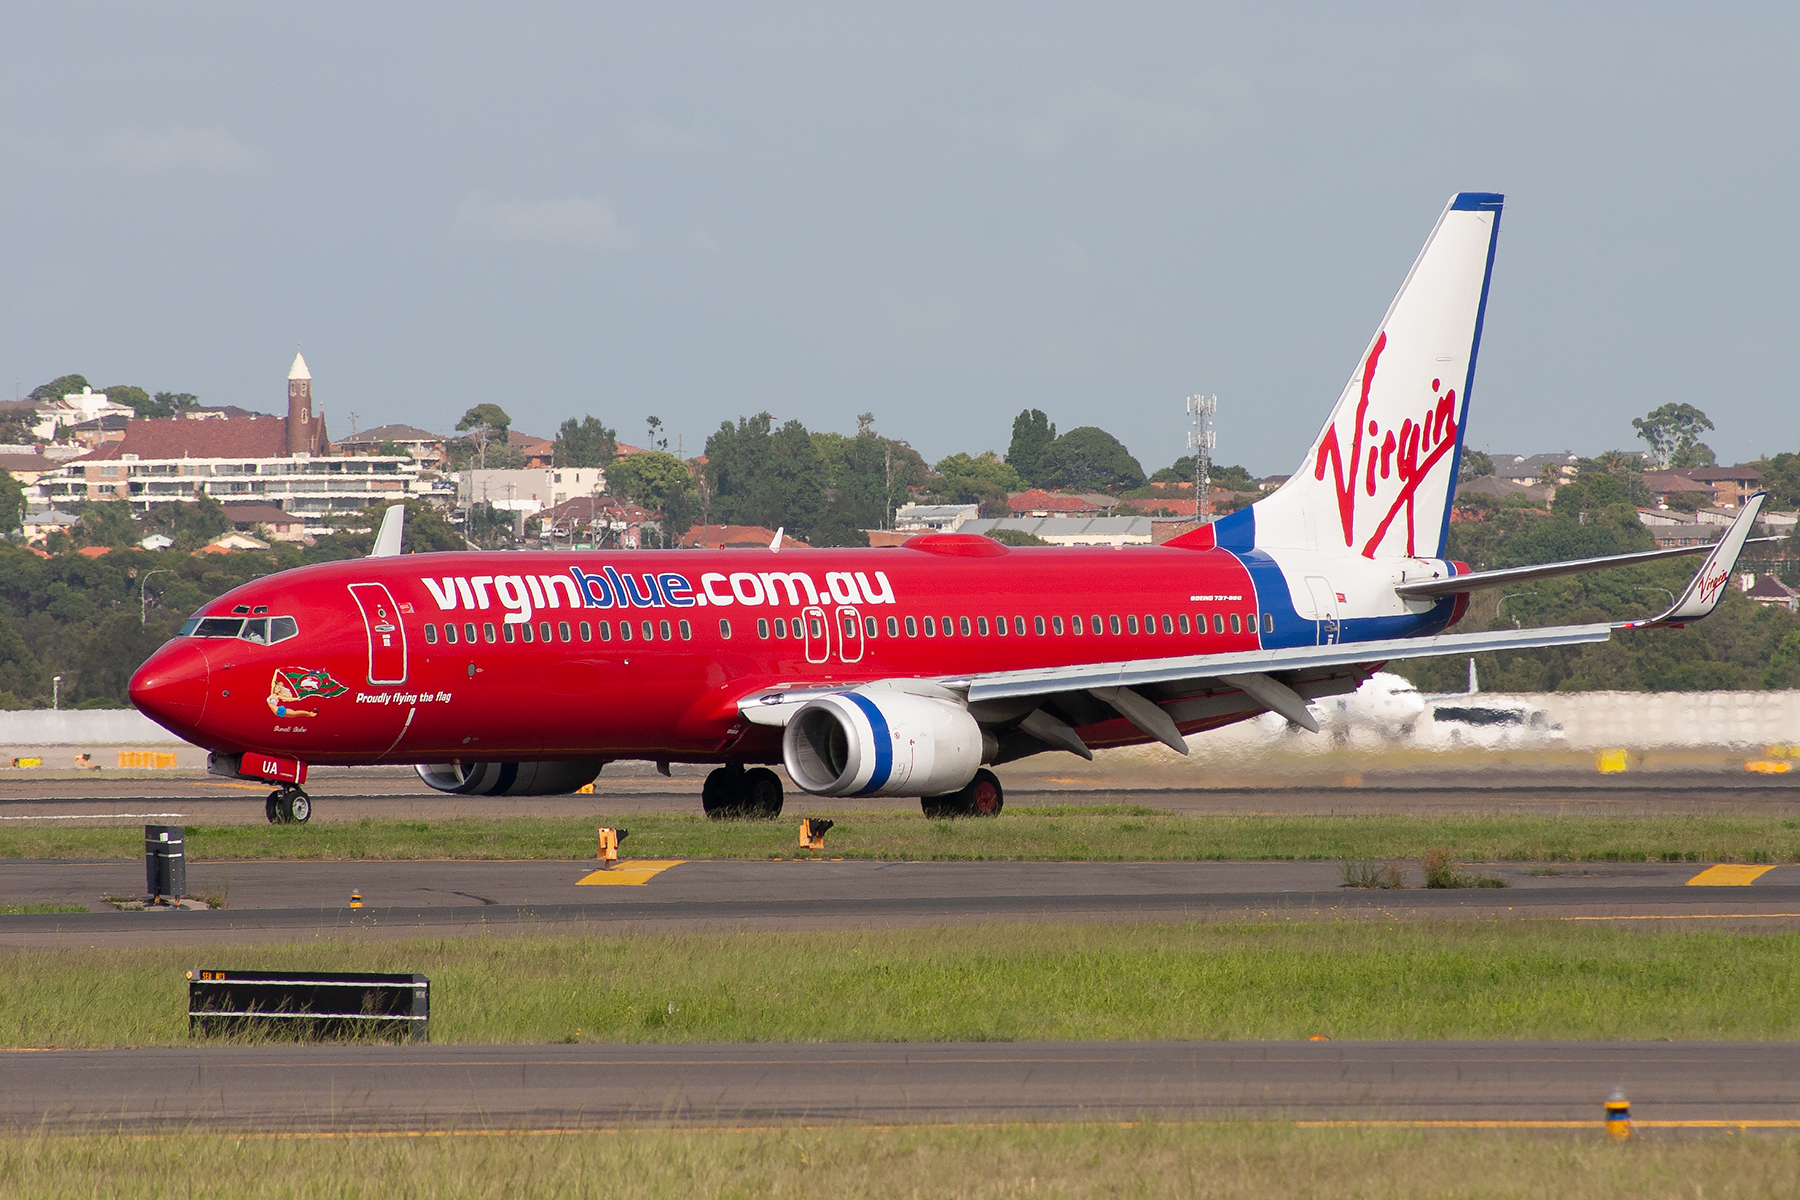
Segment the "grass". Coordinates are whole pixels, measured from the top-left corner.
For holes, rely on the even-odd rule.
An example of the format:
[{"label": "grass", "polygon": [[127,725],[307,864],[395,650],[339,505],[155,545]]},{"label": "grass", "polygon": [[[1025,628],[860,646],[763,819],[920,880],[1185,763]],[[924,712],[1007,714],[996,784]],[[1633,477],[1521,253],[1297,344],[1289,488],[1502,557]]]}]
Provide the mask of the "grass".
[{"label": "grass", "polygon": [[[1775,815],[1665,816],[1185,816],[1137,806],[1015,808],[992,820],[929,821],[908,812],[833,812],[826,855],[863,859],[1108,861],[1416,859],[1440,846],[1460,861],[1585,861],[1786,862],[1800,860],[1800,818]],[[598,826],[624,824],[630,831],[625,854],[640,858],[758,858],[795,855],[797,820],[713,822],[697,815],[642,815],[619,818],[598,814],[585,818],[452,818],[436,821],[358,819],[285,828],[259,824],[187,827],[190,859],[592,859]],[[0,829],[0,858],[135,859],[142,855],[142,832],[135,827],[20,827]]]},{"label": "grass", "polygon": [[0,952],[0,1046],[100,1047],[186,1044],[185,970],[191,968],[420,971],[433,980],[431,1039],[451,1043],[1169,1039],[1296,1039],[1319,1033],[1342,1039],[1789,1039],[1800,1036],[1800,932],[1642,930],[1551,922],[1281,922],[1278,914],[1251,925],[999,926],[828,932],[485,937],[225,947],[23,950]]},{"label": "grass", "polygon": [[87,905],[58,902],[43,902],[39,903],[16,903],[0,904],[0,915],[82,913],[90,911]]},{"label": "grass", "polygon": [[72,1196],[205,1200],[370,1196],[450,1200],[514,1197],[718,1198],[760,1196],[1004,1198],[1177,1197],[1217,1200],[1273,1196],[1338,1200],[1539,1197],[1567,1200],[1652,1196],[1789,1197],[1800,1174],[1800,1139],[1781,1137],[1639,1138],[1615,1145],[1596,1132],[1548,1136],[1376,1129],[1297,1129],[1288,1125],[1233,1123],[1218,1125],[1063,1125],[644,1131],[560,1135],[292,1139],[185,1133],[162,1138],[44,1135],[0,1138],[0,1191],[17,1200]]}]

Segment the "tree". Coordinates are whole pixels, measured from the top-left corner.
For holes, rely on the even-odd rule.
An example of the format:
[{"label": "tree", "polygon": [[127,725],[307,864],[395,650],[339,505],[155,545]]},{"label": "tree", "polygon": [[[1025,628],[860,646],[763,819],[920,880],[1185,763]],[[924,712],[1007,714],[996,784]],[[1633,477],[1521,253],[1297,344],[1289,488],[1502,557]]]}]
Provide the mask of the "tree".
[{"label": "tree", "polygon": [[650,415],[646,419],[648,434],[648,448],[667,452],[668,443],[666,435],[662,435],[663,423],[660,418],[654,415]]},{"label": "tree", "polygon": [[25,504],[24,492],[21,483],[8,471],[0,467],[0,535],[8,534],[21,528]]},{"label": "tree", "polygon": [[1494,475],[1495,469],[1491,457],[1486,453],[1466,447],[1463,452],[1459,478],[1460,482],[1482,477]]},{"label": "tree", "polygon": [[184,392],[176,393],[163,391],[156,393],[147,410],[139,410],[139,417],[164,418],[179,416],[183,410],[195,407],[199,404],[199,398],[193,394]]},{"label": "tree", "polygon": [[1039,474],[1044,454],[1057,439],[1056,429],[1041,410],[1027,408],[1015,418],[1012,429],[1012,436],[1007,455],[1007,461],[1022,479],[1032,486],[1042,484]]},{"label": "tree", "polygon": [[924,485],[930,475],[921,456],[908,443],[883,437],[875,431],[873,414],[859,414],[857,432],[852,438],[833,432],[810,435],[823,467],[828,498],[825,522],[834,532],[829,539],[814,538],[815,545],[867,544],[863,530],[885,527],[892,509],[906,500],[911,488]]},{"label": "tree", "polygon": [[691,527],[698,508],[698,498],[691,469],[678,457],[663,451],[648,451],[619,457],[607,470],[608,487],[614,492],[661,514],[663,529],[666,536],[677,539]]},{"label": "tree", "polygon": [[579,423],[572,417],[563,422],[556,436],[553,462],[556,467],[586,468],[607,468],[617,456],[616,431],[608,427],[590,414]]},{"label": "tree", "polygon": [[[143,527],[134,527],[123,536],[132,543],[141,539],[147,531],[162,532],[174,540],[176,549],[191,551],[234,528],[233,522],[220,503],[209,495],[203,493],[191,502],[155,505],[146,517]],[[99,507],[111,507],[113,501]]]},{"label": "tree", "polygon": [[1762,485],[1769,493],[1768,508],[1774,510],[1793,510],[1800,507],[1800,454],[1781,452],[1756,464],[1762,469]]},{"label": "tree", "polygon": [[1715,460],[1713,450],[1698,441],[1701,432],[1713,430],[1714,426],[1703,411],[1686,403],[1667,403],[1657,408],[1642,418],[1633,418],[1632,425],[1637,434],[1650,446],[1650,458],[1657,467],[1685,468],[1711,465]]},{"label": "tree", "polygon": [[1011,463],[1002,460],[991,450],[976,456],[958,452],[941,460],[934,467],[936,478],[932,484],[933,490],[948,503],[996,504],[1012,494],[1026,489],[1025,481]]},{"label": "tree", "polygon": [[726,421],[706,440],[706,473],[711,509],[707,519],[715,523],[755,525],[786,530],[807,541],[826,505],[823,461],[803,425],[794,420],[773,431],[773,415],[764,412],[739,420],[735,427]]},{"label": "tree", "polygon": [[1125,447],[1113,436],[1095,427],[1079,427],[1057,438],[1043,454],[1033,481],[1041,486],[1065,489],[1124,490],[1140,486],[1146,481],[1142,468]]},{"label": "tree", "polygon": [[[469,408],[456,426],[457,430],[469,432],[469,437],[461,440],[466,445],[462,455],[466,461],[469,447],[473,449],[475,458],[484,470],[487,466],[489,442],[497,439],[505,446],[511,419],[497,404],[483,403]],[[453,462],[458,456],[452,451]],[[500,467],[512,464],[495,464]]]},{"label": "tree", "polygon": [[1006,546],[1048,546],[1052,543],[1022,530],[1007,528],[994,528],[986,535]]},{"label": "tree", "polygon": [[132,385],[113,385],[99,390],[104,393],[111,402],[129,405],[140,419],[148,415],[147,410],[154,403],[149,393],[142,388]]},{"label": "tree", "polygon": [[79,374],[67,374],[34,389],[29,395],[29,399],[40,401],[61,399],[65,395],[81,393],[90,386],[85,377]]}]

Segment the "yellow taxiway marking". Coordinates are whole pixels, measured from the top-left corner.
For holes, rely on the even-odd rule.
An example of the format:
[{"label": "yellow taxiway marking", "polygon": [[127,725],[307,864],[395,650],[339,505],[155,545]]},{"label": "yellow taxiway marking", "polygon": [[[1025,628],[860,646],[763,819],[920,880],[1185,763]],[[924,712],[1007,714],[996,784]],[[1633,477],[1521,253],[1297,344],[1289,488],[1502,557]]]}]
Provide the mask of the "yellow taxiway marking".
[{"label": "yellow taxiway marking", "polygon": [[676,865],[680,865],[686,860],[625,860],[611,868],[594,871],[578,881],[578,885],[643,885],[656,875]]},{"label": "yellow taxiway marking", "polygon": [[1687,886],[1748,886],[1762,875],[1774,869],[1772,865],[1757,866],[1737,864],[1719,864],[1704,870],[1687,881]]}]

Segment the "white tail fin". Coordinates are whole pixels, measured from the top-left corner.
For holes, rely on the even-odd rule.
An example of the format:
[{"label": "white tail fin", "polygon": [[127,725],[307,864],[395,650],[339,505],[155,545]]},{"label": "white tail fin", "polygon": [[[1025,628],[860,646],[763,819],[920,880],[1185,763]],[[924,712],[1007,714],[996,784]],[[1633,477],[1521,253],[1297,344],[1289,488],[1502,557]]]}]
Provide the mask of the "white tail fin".
[{"label": "white tail fin", "polygon": [[[1364,556],[1441,556],[1446,538],[1503,199],[1499,194],[1461,193],[1449,202],[1361,359],[1330,418],[1299,469],[1276,493],[1254,505],[1254,545],[1352,552]],[[1242,541],[1247,529],[1229,539],[1221,532],[1220,543]]]}]

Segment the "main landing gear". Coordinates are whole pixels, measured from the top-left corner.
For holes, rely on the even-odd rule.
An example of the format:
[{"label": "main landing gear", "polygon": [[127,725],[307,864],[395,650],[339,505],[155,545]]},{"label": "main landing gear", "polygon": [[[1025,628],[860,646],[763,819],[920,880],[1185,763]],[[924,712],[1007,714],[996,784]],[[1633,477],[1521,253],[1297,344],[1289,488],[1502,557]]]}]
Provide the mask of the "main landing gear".
[{"label": "main landing gear", "polygon": [[945,819],[959,817],[992,817],[1000,814],[1004,804],[1003,789],[997,777],[989,770],[982,768],[977,771],[971,782],[958,792],[940,796],[921,798],[921,805],[925,817],[929,819]]},{"label": "main landing gear", "polygon": [[707,776],[703,788],[703,808],[707,816],[714,819],[741,818],[772,819],[780,815],[783,805],[783,789],[779,776],[765,766],[747,770],[740,764],[731,764],[716,769]]},{"label": "main landing gear", "polygon": [[312,815],[310,799],[304,791],[297,787],[288,785],[271,792],[265,804],[265,813],[270,824],[306,824]]}]

